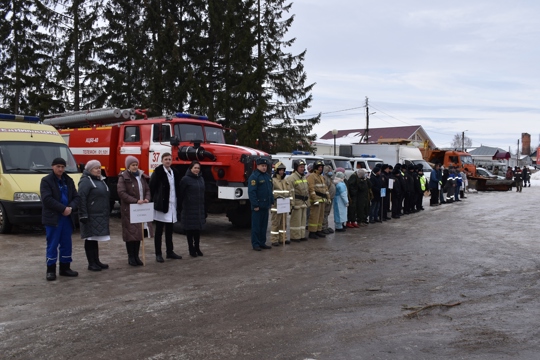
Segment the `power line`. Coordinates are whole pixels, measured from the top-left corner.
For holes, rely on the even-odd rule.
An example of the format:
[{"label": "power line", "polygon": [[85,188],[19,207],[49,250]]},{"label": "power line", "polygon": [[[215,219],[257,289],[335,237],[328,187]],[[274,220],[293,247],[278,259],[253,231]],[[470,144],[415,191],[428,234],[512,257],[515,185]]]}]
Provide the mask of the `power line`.
[{"label": "power line", "polygon": [[370,106],[379,112],[380,112],[398,121],[410,126],[415,126],[413,125],[395,117],[391,115],[377,107],[372,105]]},{"label": "power line", "polygon": [[305,115],[303,116],[311,117],[316,116],[320,114],[320,115],[324,115],[329,114],[342,112],[354,110],[360,109],[366,107],[364,106],[359,106],[361,107],[357,107],[345,109],[333,111],[327,112],[316,113],[316,114]]}]

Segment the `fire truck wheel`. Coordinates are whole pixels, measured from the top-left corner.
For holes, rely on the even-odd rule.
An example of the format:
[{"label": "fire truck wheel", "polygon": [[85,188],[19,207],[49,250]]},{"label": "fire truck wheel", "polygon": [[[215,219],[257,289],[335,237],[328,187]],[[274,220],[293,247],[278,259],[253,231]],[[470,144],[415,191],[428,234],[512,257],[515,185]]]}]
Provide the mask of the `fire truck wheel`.
[{"label": "fire truck wheel", "polygon": [[7,234],[11,232],[12,226],[12,225],[7,217],[7,215],[5,209],[1,203],[0,206],[0,233],[3,234]]},{"label": "fire truck wheel", "polygon": [[227,216],[232,224],[237,227],[244,228],[249,228],[251,224],[251,211],[249,203],[248,205],[241,205],[236,208],[227,211]]}]

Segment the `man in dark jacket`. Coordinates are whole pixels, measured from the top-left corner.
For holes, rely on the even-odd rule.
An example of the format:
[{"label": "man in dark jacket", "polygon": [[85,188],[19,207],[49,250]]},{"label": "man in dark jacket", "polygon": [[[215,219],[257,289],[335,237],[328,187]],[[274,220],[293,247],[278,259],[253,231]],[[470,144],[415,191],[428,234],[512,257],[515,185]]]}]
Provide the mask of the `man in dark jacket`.
[{"label": "man in dark jacket", "polygon": [[528,182],[528,186],[530,187],[530,172],[527,165],[526,165],[523,167],[522,174],[523,187],[526,187]]},{"label": "man in dark jacket", "polygon": [[72,214],[77,208],[79,203],[79,196],[75,187],[74,181],[65,173],[66,161],[61,158],[55,158],[52,163],[53,172],[41,179],[40,190],[42,202],[42,222],[46,230],[46,239],[47,243],[46,256],[47,265],[46,280],[51,281],[56,279],[56,264],[58,260],[58,248],[60,253],[60,275],[72,277],[78,276],[77,272],[70,269],[70,264],[72,261],[72,234],[75,224]]},{"label": "man in dark jacket", "polygon": [[440,171],[440,163],[436,163],[435,162],[434,167],[431,171],[429,184],[430,194],[431,192],[430,206],[438,206],[439,204],[439,190],[441,186],[442,178],[441,180],[439,169]]},{"label": "man in dark jacket", "polygon": [[157,166],[150,179],[149,186],[150,188],[152,201],[154,205],[154,219],[156,226],[154,236],[155,253],[157,262],[163,263],[164,261],[162,254],[162,238],[163,230],[165,227],[166,258],[171,259],[183,259],[173,251],[173,224],[177,222],[178,208],[178,203],[177,198],[179,193],[180,183],[180,175],[175,169],[171,167],[172,161],[172,155],[167,152],[162,155],[162,164]]},{"label": "man in dark jacket", "polygon": [[383,188],[385,188],[385,196],[382,200],[382,220],[386,221],[392,219],[388,215],[390,207],[390,200],[391,194],[390,196],[391,191],[389,188],[389,183],[391,172],[390,166],[387,164],[383,164],[381,167],[381,177],[383,184]]},{"label": "man in dark jacket", "polygon": [[392,210],[392,218],[397,219],[401,218],[402,198],[403,194],[402,179],[401,181],[402,175],[400,169],[397,165],[392,171],[391,179],[393,179],[392,190],[391,194]]},{"label": "man in dark jacket", "polygon": [[269,211],[274,202],[272,180],[270,176],[267,172],[268,160],[264,158],[260,158],[256,160],[257,168],[251,175],[248,180],[248,195],[251,203],[252,217],[252,221],[251,238],[252,246],[255,251],[261,251],[261,249],[271,249],[271,246],[266,245],[266,234],[268,225]]},{"label": "man in dark jacket", "polygon": [[371,205],[370,210],[369,219],[369,223],[382,222],[380,215],[381,211],[381,189],[384,187],[383,182],[380,176],[381,170],[381,166],[380,168],[378,165],[373,168],[370,178],[370,181],[372,186],[372,190],[373,198],[371,201]]}]

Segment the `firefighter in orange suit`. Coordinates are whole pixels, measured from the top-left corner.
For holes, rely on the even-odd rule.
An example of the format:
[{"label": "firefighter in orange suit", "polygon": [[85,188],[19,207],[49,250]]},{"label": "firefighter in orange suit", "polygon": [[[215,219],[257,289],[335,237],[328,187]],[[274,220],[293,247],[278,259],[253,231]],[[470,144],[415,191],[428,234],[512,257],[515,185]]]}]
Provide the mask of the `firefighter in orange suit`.
[{"label": "firefighter in orange suit", "polygon": [[311,205],[308,223],[309,238],[314,239],[321,237],[327,237],[322,231],[324,216],[325,204],[329,202],[329,193],[324,179],[322,175],[324,165],[323,161],[319,160],[314,163],[313,172],[307,179],[309,191],[309,196]]}]

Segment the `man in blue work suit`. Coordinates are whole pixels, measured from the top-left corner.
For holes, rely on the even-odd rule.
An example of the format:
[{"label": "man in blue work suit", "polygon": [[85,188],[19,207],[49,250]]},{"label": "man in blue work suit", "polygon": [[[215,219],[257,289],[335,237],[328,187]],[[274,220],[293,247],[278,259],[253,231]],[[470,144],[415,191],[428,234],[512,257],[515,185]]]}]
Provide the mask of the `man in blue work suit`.
[{"label": "man in blue work suit", "polygon": [[42,178],[40,186],[42,205],[42,222],[46,230],[46,236],[47,246],[46,253],[47,267],[46,280],[51,281],[56,279],[56,264],[58,261],[58,252],[60,252],[60,276],[76,277],[78,273],[70,269],[70,264],[72,261],[72,233],[75,226],[73,215],[73,211],[77,209],[80,198],[75,187],[74,181],[65,173],[66,161],[62,158],[55,158],[52,163],[52,173]]},{"label": "man in blue work suit", "polygon": [[266,245],[266,237],[269,215],[269,211],[274,201],[272,180],[270,176],[267,172],[267,168],[270,164],[270,160],[263,158],[256,159],[257,168],[248,179],[248,195],[251,203],[252,217],[251,227],[252,225],[251,239],[253,250],[258,251],[262,249],[271,249],[271,246]]}]

